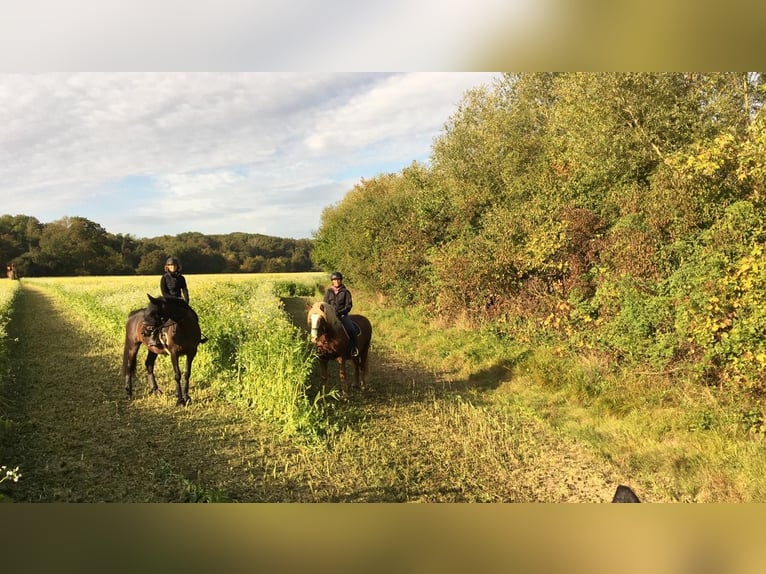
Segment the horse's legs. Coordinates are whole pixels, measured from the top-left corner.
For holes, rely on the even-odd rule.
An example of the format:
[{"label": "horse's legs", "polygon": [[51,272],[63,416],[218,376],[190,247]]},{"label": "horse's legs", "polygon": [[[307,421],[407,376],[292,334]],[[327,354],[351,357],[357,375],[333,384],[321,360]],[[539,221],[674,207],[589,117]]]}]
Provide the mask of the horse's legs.
[{"label": "horse's legs", "polygon": [[186,367],[182,377],[183,394],[179,398],[176,405],[187,405],[192,402],[189,393],[189,386],[192,367],[192,363],[196,353],[189,353],[186,357]]},{"label": "horse's legs", "polygon": [[365,390],[366,380],[366,366],[367,358],[366,353],[360,352],[359,356],[354,358],[355,372],[355,386],[361,390]]},{"label": "horse's legs", "polygon": [[125,377],[125,388],[128,399],[132,399],[132,379],[135,374],[138,350],[140,349],[140,342],[136,344],[126,341],[125,348],[123,370]]},{"label": "horse's legs", "polygon": [[348,397],[348,383],[346,377],[346,370],[345,361],[342,357],[338,357],[337,361],[339,365],[339,377],[341,389],[341,396],[345,401]]},{"label": "horse's legs", "polygon": [[182,376],[179,364],[179,357],[177,353],[171,351],[170,356],[173,368],[174,374],[176,393],[177,402],[176,403],[177,406],[184,406],[185,404],[184,396],[182,392],[182,388],[181,381]]},{"label": "horse's legs", "polygon": [[156,360],[158,355],[150,350],[148,350],[147,357],[145,361],[145,365],[147,374],[147,382],[150,387],[150,391],[154,394],[162,394],[162,390],[158,387],[154,373],[154,368]]}]

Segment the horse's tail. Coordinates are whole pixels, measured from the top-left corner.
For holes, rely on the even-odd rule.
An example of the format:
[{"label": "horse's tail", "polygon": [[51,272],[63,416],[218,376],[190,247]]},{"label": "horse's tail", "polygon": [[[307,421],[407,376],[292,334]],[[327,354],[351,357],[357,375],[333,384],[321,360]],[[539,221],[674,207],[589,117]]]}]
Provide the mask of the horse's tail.
[{"label": "horse's tail", "polygon": [[126,325],[126,334],[125,338],[124,347],[122,369],[122,373],[123,377],[127,376],[130,370],[129,365],[129,354],[130,336],[129,331],[130,319]]},{"label": "horse's tail", "polygon": [[364,315],[350,315],[352,321],[358,325],[361,331],[359,336],[362,340],[359,348],[360,354],[366,355],[370,348],[372,335],[372,327],[370,322]]},{"label": "horse's tail", "polygon": [[135,323],[137,315],[143,310],[135,310],[130,313],[126,322],[125,331],[125,337],[123,358],[122,371],[123,376],[130,374],[131,366],[130,368],[131,359],[130,354],[131,344],[135,335]]}]

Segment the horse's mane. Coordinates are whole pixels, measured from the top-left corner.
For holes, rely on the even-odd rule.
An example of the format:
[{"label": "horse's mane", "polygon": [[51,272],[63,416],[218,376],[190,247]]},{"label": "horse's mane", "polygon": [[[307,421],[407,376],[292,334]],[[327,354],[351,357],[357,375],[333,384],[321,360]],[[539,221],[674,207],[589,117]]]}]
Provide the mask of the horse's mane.
[{"label": "horse's mane", "polygon": [[335,330],[343,329],[342,323],[338,317],[333,306],[327,303],[321,301],[313,304],[311,311],[313,313],[319,313],[325,316],[327,322],[331,324]]},{"label": "horse's mane", "polygon": [[148,312],[152,309],[156,312],[161,313],[165,319],[171,319],[175,321],[188,317],[194,317],[194,314],[187,302],[183,299],[172,297],[166,297],[162,296],[155,298],[150,297],[149,303],[143,311]]},{"label": "horse's mane", "polygon": [[158,299],[160,299],[170,306],[180,308],[189,308],[188,303],[183,299],[175,297],[167,297],[163,296]]},{"label": "horse's mane", "polygon": [[[175,311],[182,313],[185,316],[193,316],[191,309],[187,302],[183,299],[172,297],[164,297],[164,296],[159,299],[164,302],[165,310],[177,315]],[[178,316],[172,317],[174,320],[178,320]]]}]

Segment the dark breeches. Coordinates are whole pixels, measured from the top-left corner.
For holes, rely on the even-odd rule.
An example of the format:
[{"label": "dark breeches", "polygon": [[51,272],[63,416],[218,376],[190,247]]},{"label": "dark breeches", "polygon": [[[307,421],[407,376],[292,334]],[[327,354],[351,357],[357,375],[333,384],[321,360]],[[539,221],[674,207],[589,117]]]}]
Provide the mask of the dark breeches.
[{"label": "dark breeches", "polygon": [[351,339],[353,345],[355,346],[357,345],[356,336],[356,328],[353,322],[348,315],[345,315],[340,318],[348,334]]}]

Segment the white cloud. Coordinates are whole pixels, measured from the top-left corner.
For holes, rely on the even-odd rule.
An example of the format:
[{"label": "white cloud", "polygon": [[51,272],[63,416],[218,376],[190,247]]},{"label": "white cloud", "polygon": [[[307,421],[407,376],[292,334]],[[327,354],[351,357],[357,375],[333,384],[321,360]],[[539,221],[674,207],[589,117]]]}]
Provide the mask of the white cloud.
[{"label": "white cloud", "polygon": [[338,201],[354,182],[338,180],[338,174],[351,172],[367,177],[377,176],[376,166],[404,165],[428,155],[432,141],[457,106],[467,88],[491,81],[491,74],[346,74],[268,74],[264,73],[200,74],[89,73],[0,75],[0,198],[3,212],[30,214],[46,222],[68,214],[90,218],[113,232],[147,236],[195,230],[210,234],[243,231],[305,237],[317,228],[322,207]]}]

